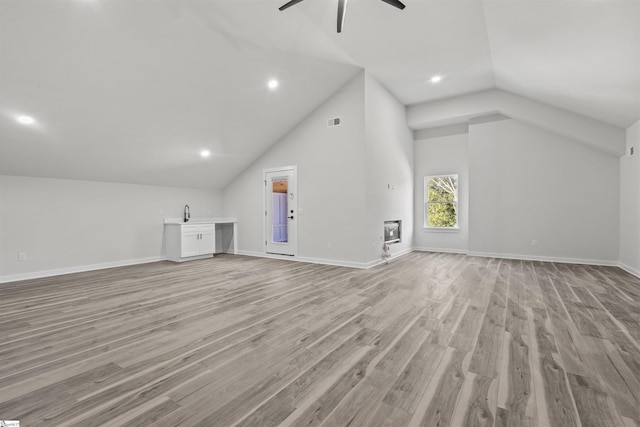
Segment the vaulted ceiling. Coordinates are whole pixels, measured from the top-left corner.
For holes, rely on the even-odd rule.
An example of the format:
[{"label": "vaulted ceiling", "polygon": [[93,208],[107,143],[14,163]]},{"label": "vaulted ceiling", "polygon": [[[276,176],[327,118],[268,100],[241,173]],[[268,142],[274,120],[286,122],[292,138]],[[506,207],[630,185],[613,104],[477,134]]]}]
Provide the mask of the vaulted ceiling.
[{"label": "vaulted ceiling", "polygon": [[[277,9],[286,1],[272,0],[0,0],[0,173],[8,174],[220,189],[352,77],[365,68],[406,106],[496,88],[624,128],[640,119],[640,3],[636,0],[406,0],[403,12],[379,0],[349,0],[343,32],[336,34],[337,0],[306,0],[282,12]],[[23,114],[35,118],[33,125],[22,125],[15,120]],[[280,83],[276,90],[268,89],[267,81],[274,78]],[[435,74],[443,77],[438,85],[428,81]],[[199,154],[205,148],[213,153],[204,159]]]}]

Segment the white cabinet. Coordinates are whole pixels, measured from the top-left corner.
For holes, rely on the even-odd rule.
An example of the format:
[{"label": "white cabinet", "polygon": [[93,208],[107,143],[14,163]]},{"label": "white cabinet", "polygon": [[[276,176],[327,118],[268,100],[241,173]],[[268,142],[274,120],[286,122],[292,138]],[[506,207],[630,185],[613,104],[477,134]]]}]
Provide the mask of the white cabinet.
[{"label": "white cabinet", "polygon": [[174,261],[182,261],[212,257],[215,250],[215,227],[214,223],[201,223],[195,224],[183,223],[173,224],[165,224],[166,242],[166,249],[167,259]]}]

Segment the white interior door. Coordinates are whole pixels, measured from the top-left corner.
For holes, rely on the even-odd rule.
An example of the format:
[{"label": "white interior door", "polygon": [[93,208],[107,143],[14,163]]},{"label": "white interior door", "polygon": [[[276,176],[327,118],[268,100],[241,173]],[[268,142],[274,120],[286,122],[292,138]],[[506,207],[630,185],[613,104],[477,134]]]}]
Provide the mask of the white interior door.
[{"label": "white interior door", "polygon": [[284,167],[275,169],[268,169],[264,171],[265,196],[264,200],[265,212],[265,252],[275,254],[295,256],[296,252],[296,242],[297,194],[296,167]]}]

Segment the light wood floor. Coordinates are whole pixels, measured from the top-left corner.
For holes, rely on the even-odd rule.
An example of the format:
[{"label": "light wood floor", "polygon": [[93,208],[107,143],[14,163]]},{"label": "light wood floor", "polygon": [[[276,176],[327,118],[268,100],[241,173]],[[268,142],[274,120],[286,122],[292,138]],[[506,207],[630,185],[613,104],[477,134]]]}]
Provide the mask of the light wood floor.
[{"label": "light wood floor", "polygon": [[20,419],[22,426],[273,426],[414,426],[640,426],[640,280],[616,268],[479,258],[448,254],[413,253],[367,271],[232,255],[181,264],[165,262],[0,285],[0,419]]}]

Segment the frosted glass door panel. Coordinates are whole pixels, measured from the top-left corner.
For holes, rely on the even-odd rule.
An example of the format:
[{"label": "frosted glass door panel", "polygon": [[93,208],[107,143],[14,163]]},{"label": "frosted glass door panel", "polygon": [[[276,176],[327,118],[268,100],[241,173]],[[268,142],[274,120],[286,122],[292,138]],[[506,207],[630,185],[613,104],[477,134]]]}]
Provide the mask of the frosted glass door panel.
[{"label": "frosted glass door panel", "polygon": [[273,242],[280,243],[284,243],[288,242],[288,231],[287,212],[288,206],[286,193],[272,193],[272,230]]}]

